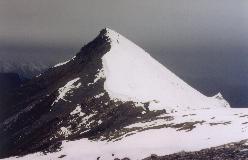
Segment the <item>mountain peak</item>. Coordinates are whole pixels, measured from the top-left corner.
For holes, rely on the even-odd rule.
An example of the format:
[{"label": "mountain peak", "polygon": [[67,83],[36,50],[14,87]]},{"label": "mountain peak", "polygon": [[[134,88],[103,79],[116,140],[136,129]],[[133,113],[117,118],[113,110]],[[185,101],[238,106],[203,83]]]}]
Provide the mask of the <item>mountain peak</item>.
[{"label": "mountain peak", "polygon": [[[228,103],[223,104],[223,103],[210,97],[207,97],[196,90],[187,84],[173,73],[153,58],[144,50],[134,43],[115,31],[107,28],[105,30],[105,36],[109,38],[111,49],[102,57],[103,69],[106,80],[104,87],[111,97],[124,101],[147,102],[151,102],[155,101],[160,102],[155,104],[151,103],[150,109],[161,109],[170,107],[180,106],[181,107],[203,108],[207,106],[216,107],[222,106],[225,107],[229,107]],[[193,99],[190,101],[187,99]]]},{"label": "mountain peak", "polygon": [[[100,31],[100,33],[104,33],[105,36],[108,37],[111,43],[111,45],[113,45],[117,43],[117,44],[121,44],[120,43],[121,40],[122,42],[125,41],[131,43],[135,45],[135,44],[123,36],[119,33],[112,29],[108,28],[104,28],[104,29]],[[138,47],[137,44],[136,46]]]},{"label": "mountain peak", "polygon": [[[247,120],[248,110],[226,108],[230,106],[220,94],[213,97],[207,97],[190,86],[153,58],[141,48],[120,34],[110,29],[106,28],[91,42],[84,46],[75,57],[70,60],[55,66],[21,86],[13,95],[6,94],[0,104],[1,108],[0,125],[0,158],[37,152],[37,151],[50,152],[59,151],[43,155],[33,154],[22,159],[56,159],[64,154],[66,159],[113,159],[113,153],[119,157],[129,157],[133,159],[142,159],[149,154],[165,154],[178,152],[182,150],[197,150],[242,140],[247,138],[248,127]],[[82,146],[88,148],[82,150]],[[225,134],[231,132],[235,134]]]},{"label": "mountain peak", "polygon": [[111,39],[112,38],[113,39],[117,37],[118,37],[119,33],[115,31],[114,30],[107,27],[102,29],[101,29],[99,33],[101,33],[97,36],[106,36]]},{"label": "mountain peak", "polygon": [[110,38],[114,39],[118,39],[118,36],[121,35],[117,32],[109,28],[105,28],[106,32],[107,32],[107,36]]},{"label": "mountain peak", "polygon": [[[182,80],[152,57],[144,50],[134,43],[117,32],[109,28],[105,28],[101,30],[99,35],[91,42],[81,49],[80,56],[78,57],[85,57],[85,55],[94,56],[89,54],[93,50],[98,50],[91,53],[100,55],[101,61],[102,68],[103,76],[106,80],[104,84],[104,88],[108,93],[112,99],[117,99],[123,101],[132,101],[145,103],[146,102],[153,102],[155,101],[160,102],[155,104],[151,103],[150,109],[162,109],[170,107],[174,108],[175,106],[197,108],[203,108],[208,106],[215,107],[230,107],[226,101],[210,97],[207,97],[193,88]],[[86,61],[85,58],[78,58],[81,60]],[[69,61],[60,64],[64,65],[69,62]],[[193,99],[190,101],[187,99]]]}]

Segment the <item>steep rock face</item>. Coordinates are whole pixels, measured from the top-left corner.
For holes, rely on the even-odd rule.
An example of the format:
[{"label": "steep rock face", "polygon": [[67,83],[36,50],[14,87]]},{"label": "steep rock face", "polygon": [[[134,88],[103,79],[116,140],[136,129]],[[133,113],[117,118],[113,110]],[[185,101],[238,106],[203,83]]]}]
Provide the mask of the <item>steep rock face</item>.
[{"label": "steep rock face", "polygon": [[[136,121],[137,117],[141,117],[142,113],[145,109],[141,107],[133,107],[136,105],[132,102],[124,102],[111,100],[108,94],[104,89],[104,84],[105,78],[101,77],[102,71],[102,56],[110,50],[110,43],[109,39],[106,35],[107,29],[101,31],[98,37],[81,49],[79,53],[69,61],[65,63],[59,64],[33,79],[28,83],[23,85],[17,90],[17,94],[12,94],[6,95],[1,103],[2,108],[1,112],[0,127],[0,156],[3,157],[13,155],[20,155],[32,152],[48,150],[49,151],[56,150],[60,145],[62,140],[69,139],[77,139],[85,137],[93,139],[97,138],[101,135],[107,139],[112,131]],[[156,111],[143,116],[145,119],[149,119],[150,115],[158,115],[161,111]],[[94,123],[89,122],[94,118]]]},{"label": "steep rock face", "polygon": [[[140,159],[155,153],[164,155],[184,150],[197,150],[247,138],[247,110],[231,110],[229,105],[220,94],[213,97],[207,97],[194,89],[156,61],[146,52],[119,34],[109,29],[104,29],[94,40],[85,46],[71,60],[58,64],[16,89],[15,94],[5,94],[3,99],[0,103],[1,108],[0,123],[0,158],[4,157],[27,154],[40,151],[45,152],[58,151],[54,153],[48,153],[41,157],[35,154],[29,155],[23,159],[55,159],[66,154],[65,159],[78,159],[83,156],[89,159],[95,159],[99,156],[107,159],[114,158],[109,154],[115,153],[119,157],[128,157]],[[234,131],[233,135],[227,134],[230,130]]]},{"label": "steep rock face", "polygon": [[[98,92],[102,91],[101,86],[102,80],[96,83],[94,86],[87,86],[88,83],[93,82],[98,71],[101,67],[101,63],[99,63],[101,56],[109,50],[110,46],[107,40],[107,37],[104,37],[105,31],[102,31],[99,36],[80,51],[75,58],[70,61],[67,65],[51,68],[40,76],[35,78],[28,83],[22,86],[17,90],[18,94],[12,95],[6,95],[1,105],[4,109],[1,113],[1,121],[3,121],[0,126],[1,129],[0,136],[3,141],[1,141],[1,156],[15,154],[19,154],[42,150],[50,147],[50,144],[55,145],[61,138],[56,138],[53,143],[51,139],[58,131],[60,124],[67,121],[71,117],[70,112],[72,112],[78,104],[81,104],[88,99],[93,97]],[[80,90],[71,97],[66,94],[66,100],[56,98],[60,95],[59,88],[64,86],[68,82],[79,77],[83,77],[76,83],[80,85]],[[92,108],[86,108],[91,112]]]}]

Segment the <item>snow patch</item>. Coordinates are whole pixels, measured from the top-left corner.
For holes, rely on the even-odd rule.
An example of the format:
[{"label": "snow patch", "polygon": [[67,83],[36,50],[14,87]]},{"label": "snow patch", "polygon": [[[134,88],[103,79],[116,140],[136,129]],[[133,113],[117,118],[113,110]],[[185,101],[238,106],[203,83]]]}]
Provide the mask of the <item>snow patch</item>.
[{"label": "snow patch", "polygon": [[99,119],[98,124],[102,124],[102,122],[104,121],[100,120]]},{"label": "snow patch", "polygon": [[96,74],[96,78],[95,78],[93,83],[89,83],[88,86],[89,86],[95,83],[101,79],[101,78],[105,78],[105,74],[103,73],[105,73],[103,67],[100,71],[99,68],[97,71],[99,72]]},{"label": "snow patch", "polygon": [[97,71],[99,71],[97,74],[95,80],[94,78],[94,83],[95,83],[102,78],[105,78],[104,71],[103,67],[102,69]]},{"label": "snow patch", "polygon": [[54,66],[54,68],[61,66],[66,64],[72,60],[74,60],[76,56],[74,56],[74,57],[69,60],[68,60],[64,62],[59,63]]},{"label": "snow patch", "polygon": [[90,122],[90,120],[94,115],[95,117],[95,114],[92,114],[88,115],[82,118],[81,124],[80,122],[78,126],[79,126],[79,127],[85,124],[86,124],[86,128],[89,128],[90,126],[94,121],[95,120],[91,120]]},{"label": "snow patch", "polygon": [[59,133],[61,135],[65,135],[63,136],[67,137],[72,133],[65,127],[61,127]]},{"label": "snow patch", "polygon": [[103,96],[104,94],[105,93],[101,93],[93,97],[95,98],[99,98]]},{"label": "snow patch", "polygon": [[240,152],[247,152],[248,150],[248,149],[244,149],[240,150]]},{"label": "snow patch", "polygon": [[77,88],[79,88],[81,85],[81,83],[79,83],[76,85],[73,84],[78,81],[80,78],[76,78],[70,81],[64,86],[60,88],[59,87],[58,93],[59,91],[59,96],[57,98],[53,103],[52,106],[60,100],[63,99],[61,100],[67,101],[69,101],[64,98],[68,92],[69,94],[71,90]]},{"label": "snow patch", "polygon": [[58,67],[66,64],[71,60],[66,61],[61,63],[56,64],[54,67]]},{"label": "snow patch", "polygon": [[78,106],[69,114],[72,115],[79,114],[80,117],[84,116],[86,114],[82,112],[81,107],[80,105],[76,105]]},{"label": "snow patch", "polygon": [[41,76],[42,74],[41,73],[36,76],[35,77],[37,78]]}]

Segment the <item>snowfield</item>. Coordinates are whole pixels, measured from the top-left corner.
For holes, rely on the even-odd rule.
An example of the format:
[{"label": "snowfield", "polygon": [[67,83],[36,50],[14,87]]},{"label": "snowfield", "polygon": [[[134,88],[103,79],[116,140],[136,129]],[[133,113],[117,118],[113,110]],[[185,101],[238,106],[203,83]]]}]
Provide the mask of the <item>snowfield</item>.
[{"label": "snowfield", "polygon": [[[190,131],[184,130],[179,131],[174,128],[168,128],[152,129],[137,133],[133,135],[125,137],[118,141],[91,141],[87,139],[83,139],[75,141],[63,142],[62,149],[61,151],[45,155],[41,153],[38,153],[19,158],[22,159],[31,159],[52,160],[57,159],[62,155],[67,155],[62,159],[75,160],[81,159],[96,160],[98,156],[105,160],[113,159],[116,157],[121,158],[128,157],[132,159],[141,159],[150,156],[151,154],[164,155],[170,154],[182,151],[196,151],[207,148],[222,145],[227,143],[240,141],[248,138],[248,124],[243,124],[244,122],[248,122],[248,112],[244,113],[244,109],[207,109],[205,110],[195,110],[178,112],[171,114],[175,119],[169,122],[165,120],[160,120],[160,121],[141,124],[134,124],[128,127],[140,127],[144,128],[152,125],[160,125],[168,123],[174,123],[176,124],[185,122],[206,121],[202,124],[197,124],[195,128]],[[231,122],[227,124],[224,122]],[[15,159],[14,157],[8,159]]]},{"label": "snowfield", "polygon": [[[107,159],[122,158],[127,157],[133,159],[141,159],[150,156],[151,154],[164,155],[170,154],[182,151],[194,151],[238,141],[248,139],[248,109],[233,109],[223,97],[220,93],[212,97],[208,97],[202,94],[190,86],[154,59],[142,49],[124,37],[114,31],[107,29],[107,35],[111,44],[111,50],[102,57],[103,68],[99,72],[94,81],[98,81],[101,78],[106,78],[104,88],[112,99],[117,99],[123,101],[133,101],[138,103],[136,104],[149,102],[149,110],[160,110],[165,109],[168,113],[158,116],[156,120],[145,122],[140,122],[124,127],[127,129],[133,129],[132,134],[122,136],[122,139],[114,141],[91,141],[87,139],[83,139],[74,141],[64,141],[61,150],[57,152],[44,154],[40,153],[31,154],[17,159],[25,159],[52,160],[61,158],[71,160],[85,159],[88,160],[95,160],[100,156],[100,160]],[[78,78],[69,82],[59,90],[59,98],[55,101],[64,100],[65,94],[71,90],[80,86],[80,84],[74,84],[79,80]],[[81,112],[80,108],[76,108],[70,115],[80,113],[84,116]],[[62,128],[61,133],[69,134],[66,128]],[[104,95],[99,94],[95,96],[96,99]],[[16,159],[16,157],[12,157],[7,160]],[[165,116],[170,116],[170,119],[166,119]]]},{"label": "snowfield", "polygon": [[142,49],[135,44],[119,34],[109,29],[107,30],[111,43],[111,50],[103,56],[103,69],[106,76],[105,89],[110,95],[113,98],[117,98],[123,101],[130,101],[147,102],[155,100],[159,102],[159,105],[148,107],[152,110],[163,109],[168,109],[168,107],[173,107],[180,106],[180,108],[184,108],[191,107],[189,108],[224,107],[230,107],[228,103],[224,100],[220,100],[213,97],[207,97],[191,87],[154,59]]}]

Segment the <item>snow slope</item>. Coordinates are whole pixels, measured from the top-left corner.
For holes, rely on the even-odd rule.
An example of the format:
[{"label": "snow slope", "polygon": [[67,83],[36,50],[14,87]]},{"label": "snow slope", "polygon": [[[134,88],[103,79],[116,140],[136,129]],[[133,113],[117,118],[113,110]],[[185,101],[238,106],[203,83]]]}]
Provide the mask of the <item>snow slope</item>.
[{"label": "snow slope", "polygon": [[[71,160],[83,159],[92,160],[96,160],[98,156],[102,160],[109,160],[115,157],[121,158],[128,157],[132,159],[141,159],[149,156],[152,154],[163,155],[170,154],[182,151],[195,151],[207,148],[221,145],[232,142],[237,142],[248,138],[248,124],[243,124],[248,121],[248,109],[224,109],[220,108],[218,109],[192,110],[178,112],[170,114],[176,118],[169,122],[162,119],[160,121],[138,124],[134,124],[131,126],[127,126],[127,128],[141,127],[142,128],[172,123],[179,124],[177,123],[200,121],[206,121],[202,124],[197,124],[195,129],[189,131],[181,130],[177,130],[174,128],[168,128],[152,129],[141,132],[133,132],[137,134],[129,136],[123,135],[124,138],[118,141],[91,141],[87,139],[83,139],[69,142],[64,141],[62,145],[62,150],[54,153],[49,153],[45,155],[41,153],[37,153],[22,157],[19,159],[29,160],[27,159],[52,160],[58,159],[62,155],[67,155],[62,159]],[[16,159],[14,156],[8,160]]]},{"label": "snow slope", "polygon": [[159,102],[159,104],[153,105],[150,106],[150,109],[167,109],[170,107],[174,107],[178,106],[186,108],[186,107],[195,108],[218,107],[230,107],[228,103],[224,100],[219,100],[213,97],[207,97],[191,87],[162,65],[154,59],[147,53],[142,49],[124,37],[112,30],[107,29],[107,35],[111,42],[111,49],[108,53],[103,56],[103,60],[104,72],[106,76],[105,88],[112,98],[117,98],[124,101],[129,101],[127,100],[145,102],[154,101],[154,100]]}]

